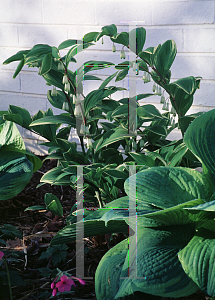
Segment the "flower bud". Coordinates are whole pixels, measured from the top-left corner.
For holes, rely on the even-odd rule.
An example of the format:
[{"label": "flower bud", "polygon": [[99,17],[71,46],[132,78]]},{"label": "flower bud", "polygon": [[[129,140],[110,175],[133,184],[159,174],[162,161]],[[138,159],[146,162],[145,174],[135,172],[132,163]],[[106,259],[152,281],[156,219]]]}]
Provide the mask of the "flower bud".
[{"label": "flower bud", "polygon": [[69,92],[70,90],[70,84],[69,83],[65,83],[64,88],[65,91]]},{"label": "flower bud", "polygon": [[77,100],[77,99],[76,95],[73,95],[73,104],[76,104]]},{"label": "flower bud", "polygon": [[85,126],[85,134],[90,134],[89,129],[89,127],[87,126]]},{"label": "flower bud", "polygon": [[76,117],[81,116],[81,109],[80,105],[76,105],[75,109],[74,110],[74,114]]},{"label": "flower bud", "polygon": [[161,96],[161,87],[159,87],[158,90],[158,95]]},{"label": "flower bud", "polygon": [[151,80],[151,78],[149,74],[147,74],[147,82],[150,82]]},{"label": "flower bud", "polygon": [[68,79],[67,75],[64,75],[63,78],[62,83],[64,84],[68,83]]},{"label": "flower bud", "polygon": [[172,105],[171,110],[172,115],[173,114],[176,114],[176,111]]},{"label": "flower bud", "polygon": [[154,93],[156,90],[156,86],[154,82],[153,87],[152,91],[153,90]]},{"label": "flower bud", "polygon": [[112,50],[112,52],[116,52],[116,47],[113,43]]},{"label": "flower bud", "polygon": [[146,72],[144,70],[144,74],[142,78],[142,79],[144,82],[145,83],[146,83],[147,77],[146,76]]},{"label": "flower bud", "polygon": [[87,142],[86,146],[88,149],[92,148],[92,142],[91,138],[87,138],[87,139],[86,143]]},{"label": "flower bud", "polygon": [[121,59],[125,59],[125,54],[124,50],[121,50],[120,57]]},{"label": "flower bud", "polygon": [[58,69],[59,71],[63,71],[64,69],[63,63],[62,62],[58,62]]},{"label": "flower bud", "polygon": [[69,105],[67,101],[64,101],[63,104],[62,109],[69,112]]},{"label": "flower bud", "polygon": [[165,98],[162,94],[160,101],[161,105],[162,104],[165,102]]},{"label": "flower bud", "polygon": [[51,91],[51,96],[57,96],[57,91],[55,86],[54,85]]},{"label": "flower bud", "polygon": [[104,41],[102,36],[102,44],[104,44]]},{"label": "flower bud", "polygon": [[85,125],[83,124],[81,124],[80,131],[81,134],[85,134]]}]

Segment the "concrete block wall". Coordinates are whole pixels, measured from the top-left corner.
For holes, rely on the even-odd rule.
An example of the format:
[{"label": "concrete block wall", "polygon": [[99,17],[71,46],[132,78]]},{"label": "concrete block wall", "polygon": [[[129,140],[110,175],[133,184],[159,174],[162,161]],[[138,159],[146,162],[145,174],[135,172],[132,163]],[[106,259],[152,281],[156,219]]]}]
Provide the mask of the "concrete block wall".
[{"label": "concrete block wall", "polygon": [[[108,25],[113,23],[117,25],[118,31],[128,31],[131,24],[146,27],[146,42],[144,49],[150,46],[155,46],[169,39],[174,39],[177,45],[177,55],[171,69],[173,81],[186,76],[202,76],[200,89],[195,94],[193,106],[189,112],[205,111],[215,108],[215,102],[214,98],[215,90],[215,0],[100,0],[8,0],[0,2],[1,17],[0,22],[0,110],[7,110],[10,104],[25,107],[33,116],[39,109],[46,110],[51,106],[46,97],[48,87],[42,77],[38,76],[36,68],[30,69],[25,66],[21,73],[13,80],[12,76],[19,63],[15,62],[8,65],[2,65],[3,61],[20,50],[29,49],[35,44],[44,43],[53,46],[57,46],[66,39],[81,39],[86,32],[100,31],[102,26]],[[94,46],[89,48],[82,54],[81,61],[94,60],[106,60],[115,63],[123,62],[119,59],[121,46],[116,44],[117,52],[111,53],[112,43],[108,38],[104,36],[104,45],[100,41]],[[38,138],[20,128],[22,134],[28,147],[33,151],[38,153],[46,150],[37,145]],[[152,83],[143,84],[141,71],[140,75],[136,77],[137,81],[136,85],[137,93],[147,93],[152,91]],[[85,81],[84,86],[84,94],[98,87],[102,83],[95,81]],[[113,67],[92,73],[103,79],[114,71]],[[160,108],[158,95],[142,100],[141,103],[151,103]],[[114,94],[113,98],[118,99],[128,96],[128,91]],[[128,88],[128,79],[117,83],[117,86]],[[75,64],[71,64],[72,70],[76,68]],[[53,109],[56,114],[62,111]],[[79,53],[76,59],[79,60]]]}]

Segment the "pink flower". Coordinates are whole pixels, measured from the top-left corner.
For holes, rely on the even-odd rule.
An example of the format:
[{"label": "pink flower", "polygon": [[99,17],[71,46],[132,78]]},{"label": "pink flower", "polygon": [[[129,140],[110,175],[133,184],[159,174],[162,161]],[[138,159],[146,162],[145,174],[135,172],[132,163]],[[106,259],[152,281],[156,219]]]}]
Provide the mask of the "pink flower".
[{"label": "pink flower", "polygon": [[55,287],[55,283],[53,281],[51,284],[51,289],[54,289]]},{"label": "pink flower", "polygon": [[73,280],[68,278],[66,275],[65,275],[61,276],[61,277],[59,282],[57,282],[56,287],[57,287],[59,292],[69,291],[71,290],[71,286],[73,285],[76,286]]},{"label": "pink flower", "polygon": [[79,284],[85,285],[85,281],[81,279],[74,276],[71,277],[79,281],[81,283]]},{"label": "pink flower", "polygon": [[1,258],[5,255],[4,254],[1,250],[0,253],[0,259],[3,259]]},{"label": "pink flower", "polygon": [[52,294],[53,297],[55,297],[57,293],[57,289],[53,289]]}]

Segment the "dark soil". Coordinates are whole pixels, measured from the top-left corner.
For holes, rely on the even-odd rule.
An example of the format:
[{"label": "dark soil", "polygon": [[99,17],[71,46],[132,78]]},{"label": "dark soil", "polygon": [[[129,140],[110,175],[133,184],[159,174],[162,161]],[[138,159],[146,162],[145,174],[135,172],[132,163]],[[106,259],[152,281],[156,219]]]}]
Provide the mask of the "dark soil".
[{"label": "dark soil", "polygon": [[[74,190],[67,186],[53,186],[46,184],[38,188],[35,187],[40,183],[40,179],[44,173],[56,166],[56,160],[46,160],[40,170],[33,174],[32,178],[23,191],[11,200],[4,201],[0,202],[0,212],[1,214],[0,225],[7,224],[13,225],[23,233],[23,239],[8,240],[7,249],[3,248],[2,251],[9,250],[14,250],[27,253],[27,266],[25,259],[18,264],[9,265],[9,267],[18,270],[20,276],[28,283],[24,286],[18,286],[13,288],[13,300],[19,300],[26,299],[31,300],[40,299],[41,293],[49,292],[48,300],[51,295],[51,278],[42,278],[40,273],[38,272],[38,268],[44,268],[48,267],[53,269],[52,260],[39,259],[40,255],[47,249],[52,238],[60,229],[66,226],[66,218],[76,201],[76,195]],[[122,234],[116,234],[112,240],[108,242],[107,237],[102,235],[84,240],[86,249],[84,266],[85,268],[85,277],[94,277],[97,266],[102,257],[109,249],[126,237]],[[46,192],[52,193],[58,197],[63,205],[64,215],[63,217],[54,216],[51,212],[43,211],[24,211],[27,207],[35,205],[44,205],[44,196]],[[70,299],[96,299],[95,292],[94,279],[85,278],[86,284],[83,286],[77,283],[77,288]],[[69,249],[66,261],[57,265],[62,271],[70,270],[71,275],[76,276],[76,255],[75,257],[76,242],[68,244]],[[200,291],[188,297],[177,298],[183,300],[203,300],[207,299]],[[0,298],[5,300],[9,299],[0,292]],[[172,299],[176,298],[163,298],[163,300]],[[143,299],[147,299],[146,295]]]}]

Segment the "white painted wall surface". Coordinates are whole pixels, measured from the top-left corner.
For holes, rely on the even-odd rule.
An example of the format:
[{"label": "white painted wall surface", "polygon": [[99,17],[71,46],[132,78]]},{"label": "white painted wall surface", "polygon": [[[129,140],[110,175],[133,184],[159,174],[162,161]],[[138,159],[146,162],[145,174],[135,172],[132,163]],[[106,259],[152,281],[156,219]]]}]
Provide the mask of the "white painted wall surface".
[{"label": "white painted wall surface", "polygon": [[[172,81],[192,75],[202,77],[200,89],[194,94],[194,106],[190,109],[190,113],[209,110],[215,107],[215,26],[214,22],[215,16],[215,0],[90,0],[0,0],[0,10],[1,14],[0,23],[0,110],[7,110],[10,104],[25,107],[33,116],[39,109],[46,110],[51,106],[46,98],[48,87],[42,77],[38,76],[36,70],[25,67],[15,80],[11,78],[17,66],[16,62],[3,66],[3,61],[20,50],[29,49],[35,44],[44,43],[57,47],[63,40],[81,38],[89,31],[100,31],[102,26],[116,24],[119,32],[129,30],[128,25],[130,21],[144,21],[144,23],[137,23],[146,28],[146,42],[144,49],[150,46],[155,46],[169,39],[174,39],[177,45],[178,52],[172,67]],[[91,60],[106,60],[115,63],[121,62],[120,57],[121,46],[116,44],[117,52],[111,53],[112,44],[108,38],[104,36],[104,44],[98,43],[84,52],[84,61]],[[38,148],[37,143],[38,138],[20,128],[22,134],[29,149],[35,152]],[[146,93],[152,91],[152,83],[143,84],[141,71],[137,79],[137,93]],[[83,85],[85,95],[100,84],[100,82],[88,82]],[[160,108],[158,95],[140,102],[156,104]],[[114,70],[109,69],[96,72],[103,79]],[[126,92],[121,92],[112,97],[116,99],[127,96]],[[119,86],[128,87],[128,80],[116,84]],[[60,113],[55,108],[54,113]]]}]

